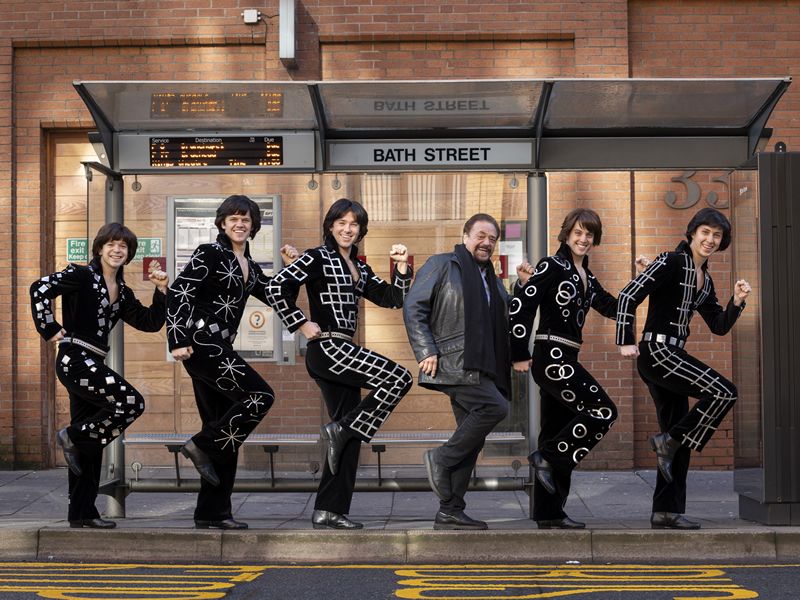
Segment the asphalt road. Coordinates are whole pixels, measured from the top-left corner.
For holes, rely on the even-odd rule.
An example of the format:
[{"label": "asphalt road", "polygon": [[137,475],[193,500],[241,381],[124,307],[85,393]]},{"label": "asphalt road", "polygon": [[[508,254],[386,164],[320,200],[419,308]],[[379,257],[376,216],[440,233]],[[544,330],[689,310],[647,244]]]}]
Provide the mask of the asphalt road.
[{"label": "asphalt road", "polygon": [[800,596],[800,564],[632,565],[599,565],[581,564],[535,565],[315,566],[152,565],[41,563],[0,563],[0,599],[19,600],[41,597],[77,600],[147,598],[151,600],[231,599],[285,600],[322,599],[329,600],[416,599],[463,600],[482,598],[520,599],[547,598],[594,600],[750,599],[795,600]]}]

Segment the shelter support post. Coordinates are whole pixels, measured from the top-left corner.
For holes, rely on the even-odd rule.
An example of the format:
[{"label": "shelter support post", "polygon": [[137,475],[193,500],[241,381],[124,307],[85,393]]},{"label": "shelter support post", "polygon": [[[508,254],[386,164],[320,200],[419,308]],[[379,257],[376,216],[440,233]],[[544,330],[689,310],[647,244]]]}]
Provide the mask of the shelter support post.
[{"label": "shelter support post", "polygon": [[[104,480],[101,484],[101,490],[107,497],[105,514],[112,518],[125,518],[125,500],[126,494],[124,446],[120,435],[106,448],[104,464]],[[116,173],[106,173],[105,209],[106,223],[115,222],[123,223],[124,215],[124,189],[122,177]],[[117,373],[124,376],[124,332],[123,327],[117,327],[112,330],[109,339],[110,351],[106,359],[106,364]]]},{"label": "shelter support post", "polygon": [[[539,258],[547,255],[548,203],[547,190],[547,178],[543,172],[528,173],[527,182],[527,256],[530,263],[534,265]],[[528,429],[529,453],[536,450],[538,435],[540,428],[540,400],[538,388],[528,378],[528,394],[529,408],[528,413],[529,425]],[[534,474],[533,469],[529,465],[529,480],[531,484],[529,499],[529,517],[533,519],[533,488]]]}]

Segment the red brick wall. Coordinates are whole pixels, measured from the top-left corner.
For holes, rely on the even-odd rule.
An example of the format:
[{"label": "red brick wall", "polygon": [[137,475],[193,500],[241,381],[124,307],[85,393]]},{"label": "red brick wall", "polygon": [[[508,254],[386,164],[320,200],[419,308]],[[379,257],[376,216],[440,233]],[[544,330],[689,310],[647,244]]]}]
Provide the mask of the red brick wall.
[{"label": "red brick wall", "polygon": [[[731,197],[728,186],[713,180],[725,175],[722,173],[700,172],[688,179],[700,186],[701,193],[697,204],[679,210],[665,203],[666,192],[674,192],[679,202],[686,203],[686,189],[683,184],[670,180],[681,173],[652,173],[636,172],[635,177],[635,252],[652,258],[661,252],[674,249],[685,236],[686,225],[697,210],[707,206],[710,191],[716,193],[719,207],[728,205]],[[696,314],[691,325],[691,336],[686,350],[727,376],[731,378],[731,338],[712,336],[701,317]],[[633,388],[635,421],[635,455],[637,464],[646,464],[653,456],[646,439],[659,430],[653,405],[646,386],[636,377]],[[702,454],[692,454],[693,465],[720,468],[729,468],[732,448],[732,418],[728,417]],[[730,275],[731,251],[714,255],[709,261],[709,272],[713,279],[719,300],[724,305],[730,297]],[[637,325],[640,331],[644,323],[647,302],[638,309]],[[722,207],[722,212],[729,216],[731,210]]]},{"label": "red brick wall", "polygon": [[[758,2],[643,1],[636,0],[629,2],[629,41],[631,77],[769,77],[793,75],[800,69],[800,4],[796,2],[770,1]],[[663,201],[665,190],[674,190],[680,197],[686,193],[682,185],[671,183],[670,178],[681,173],[660,174],[636,173],[636,250],[646,253],[668,248],[679,240],[686,223],[695,210],[705,205],[705,195],[710,191],[717,191],[720,198],[736,201],[720,183],[711,180],[721,173],[696,175],[694,179],[701,183],[704,195],[696,207],[684,211],[668,208]],[[717,338],[710,334],[700,318],[693,321],[690,351],[728,376],[732,376],[731,337]],[[774,131],[769,147],[779,140],[786,141],[789,150],[796,150],[800,140],[800,122],[797,117],[800,106],[800,89],[793,85],[782,99],[769,122]],[[693,456],[693,465],[714,468],[731,467],[733,417],[729,416],[702,454]],[[636,453],[637,463],[645,463],[651,453],[646,445],[647,433],[656,429],[652,404],[643,385],[638,382],[635,388],[637,422]],[[727,299],[730,289],[732,249],[711,259],[711,269],[721,302]]]},{"label": "red brick wall", "polygon": [[[118,46],[90,48],[18,48],[15,52],[15,95],[16,116],[15,145],[18,182],[16,188],[18,208],[16,247],[20,255],[15,271],[18,280],[16,317],[19,328],[17,338],[15,413],[16,453],[14,460],[18,465],[37,464],[47,457],[52,446],[53,423],[43,417],[53,397],[48,388],[47,366],[52,359],[52,348],[46,350],[30,324],[30,313],[27,286],[45,270],[39,256],[52,251],[52,241],[41,238],[40,202],[43,192],[40,181],[45,149],[41,143],[43,127],[91,126],[91,120],[71,84],[74,79],[116,79],[124,70],[124,77],[134,79],[238,79],[261,78],[265,72],[263,47],[254,45],[234,45],[222,47],[181,45],[167,48],[148,46],[137,48]],[[267,378],[291,408],[294,397],[307,404],[312,384],[306,379],[302,366],[274,368],[277,372]],[[304,240],[303,229],[296,226],[297,213],[289,207],[286,223],[295,225],[293,230],[300,245]],[[278,423],[284,422],[283,408],[278,408],[275,415]],[[180,385],[176,393],[181,396]],[[320,419],[317,411],[315,423]]]},{"label": "red brick wall", "polygon": [[573,40],[540,40],[536,39],[506,40],[467,40],[445,41],[404,40],[397,41],[323,42],[321,46],[324,79],[439,79],[448,77],[499,78],[562,76],[575,76],[575,48]]},{"label": "red brick wall", "polygon": [[[582,468],[623,469],[633,467],[632,440],[634,433],[635,417],[630,388],[637,377],[632,363],[621,357],[614,343],[614,322],[605,318],[595,311],[591,311],[587,318],[584,330],[584,347],[581,352],[581,361],[602,385],[618,407],[620,416],[614,426],[599,445],[581,464]],[[630,175],[626,173],[580,173],[575,175],[577,198],[574,206],[586,206],[597,211],[603,221],[603,234],[600,246],[593,249],[590,256],[590,268],[603,286],[614,295],[629,281],[631,274],[631,218]],[[550,231],[556,236],[564,216],[571,206],[556,212],[551,203],[550,214]]]},{"label": "red brick wall", "polygon": [[[800,4],[794,1],[708,1],[634,0],[629,3],[630,74],[634,77],[779,77],[796,75],[800,66]],[[769,123],[775,131],[771,143],[780,140],[786,141],[789,150],[800,149],[800,122],[797,115],[800,110],[800,89],[794,83],[781,100]]]},{"label": "red brick wall", "polygon": [[[30,327],[27,283],[43,271],[49,241],[41,242],[44,157],[43,130],[91,126],[91,119],[71,86],[72,79],[327,79],[488,77],[618,77],[781,76],[795,73],[800,62],[800,7],[797,2],[769,1],[711,2],[611,0],[605,2],[563,1],[422,2],[398,4],[395,0],[309,0],[298,4],[298,70],[286,70],[278,60],[277,0],[260,7],[267,23],[244,26],[239,13],[249,6],[239,0],[113,1],[53,3],[12,0],[0,9],[0,219],[7,244],[0,249],[0,277],[11,283],[0,294],[0,464],[48,464],[53,428],[45,423],[44,366],[50,358]],[[682,194],[682,187],[669,179],[679,173],[550,174],[550,232],[554,232],[567,210],[579,204],[596,208],[604,219],[604,244],[593,251],[592,268],[606,288],[615,293],[628,279],[632,257],[642,252],[652,255],[675,245],[691,212],[668,208],[662,199],[668,189]],[[594,468],[652,467],[652,456],[643,444],[655,427],[653,408],[631,364],[621,360],[610,341],[611,323],[596,314],[588,320],[583,359],[620,406],[622,418],[585,465]],[[304,419],[317,419],[320,408],[307,402],[315,390],[300,367],[267,367],[270,381],[289,402],[274,409],[275,427],[298,428]],[[771,120],[775,140],[786,140],[790,150],[799,139],[800,90],[790,88]],[[731,367],[729,340],[715,346],[698,321],[692,343],[694,351],[729,375]],[[316,233],[306,220],[318,218],[321,202],[308,213],[285,212],[284,238],[316,242]],[[730,431],[726,428],[694,464],[721,467],[730,466]],[[730,257],[711,259],[717,288],[726,288]],[[715,174],[697,174],[706,191],[723,187],[710,181]]]},{"label": "red brick wall", "polygon": [[10,44],[1,44],[0,49],[0,236],[9,241],[0,252],[0,278],[7,283],[0,292],[0,360],[0,465],[13,464],[13,442],[14,438],[13,419],[14,388],[13,366],[15,359],[13,348],[15,325],[11,309],[14,290],[13,268],[12,201],[13,187],[11,165],[12,150],[11,135],[12,110],[11,105],[11,77],[13,54]]},{"label": "red brick wall", "polygon": [[[49,400],[44,373],[50,357],[29,327],[27,283],[41,274],[51,242],[41,241],[43,128],[91,127],[91,120],[71,86],[72,79],[313,79],[321,76],[320,40],[346,48],[349,43],[374,40],[387,56],[377,62],[404,60],[404,54],[392,54],[387,42],[398,38],[404,42],[424,41],[410,56],[417,67],[427,65],[441,45],[442,57],[449,61],[442,68],[463,77],[497,77],[534,72],[540,75],[625,74],[625,2],[551,4],[547,1],[520,6],[517,2],[471,3],[458,6],[420,4],[397,7],[393,1],[381,5],[321,1],[298,4],[298,70],[286,71],[277,59],[277,24],[274,17],[254,27],[243,25],[239,1],[66,2],[54,10],[48,2],[9,2],[3,6],[0,84],[9,92],[0,106],[0,127],[16,145],[13,163],[7,152],[3,155],[0,199],[5,223],[19,227],[12,245],[3,249],[3,269],[12,269],[11,248],[18,254],[12,273],[17,283],[13,296],[3,296],[4,314],[13,314],[20,331],[13,339],[15,353],[7,335],[1,347],[4,369],[0,374],[4,394],[0,406],[0,457],[19,465],[46,461],[52,444],[52,425],[42,418]],[[285,388],[276,391],[307,397],[310,389],[288,390],[295,385],[297,367],[286,377]],[[12,207],[10,178],[16,177],[16,205]],[[277,14],[277,2],[261,9],[268,17]],[[359,65],[358,77],[371,76],[368,65]],[[283,388],[281,374],[270,375],[277,388]],[[395,77],[409,76],[394,61]],[[17,112],[11,137],[11,102]],[[436,62],[426,67],[428,76],[435,76]],[[17,434],[16,447],[10,450],[11,431]],[[574,18],[578,9],[587,20]],[[287,418],[276,408],[276,419]],[[448,47],[454,40],[464,44]],[[344,76],[354,76],[351,68]]]}]

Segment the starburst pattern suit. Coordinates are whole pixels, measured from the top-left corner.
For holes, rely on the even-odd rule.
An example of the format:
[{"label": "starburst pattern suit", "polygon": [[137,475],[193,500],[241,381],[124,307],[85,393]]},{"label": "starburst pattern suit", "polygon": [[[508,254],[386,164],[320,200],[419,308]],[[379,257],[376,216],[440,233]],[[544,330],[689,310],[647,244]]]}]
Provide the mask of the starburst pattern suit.
[{"label": "starburst pattern suit", "polygon": [[512,360],[516,362],[531,359],[528,345],[537,309],[539,313],[539,323],[534,344],[532,374],[541,391],[541,429],[538,442],[538,450],[552,466],[556,493],[548,494],[537,479],[534,485],[534,519],[538,521],[566,518],[563,508],[569,493],[572,470],[604,436],[617,418],[616,406],[598,382],[580,363],[578,358],[586,316],[591,308],[612,319],[616,316],[617,300],[603,288],[588,267],[588,256],[583,261],[587,282],[585,288],[574,265],[569,247],[563,242],[557,253],[541,260],[530,279],[523,286],[517,285],[509,308]]},{"label": "starburst pattern suit", "polygon": [[169,350],[191,346],[194,354],[182,364],[192,379],[195,397],[203,428],[193,436],[193,442],[209,456],[220,479],[220,486],[213,486],[203,479],[195,513],[195,520],[217,521],[231,518],[231,496],[237,467],[239,447],[260,422],[274,402],[273,389],[232,347],[249,295],[253,296],[266,303],[266,286],[269,279],[245,249],[249,272],[247,281],[227,235],[220,233],[215,243],[200,245],[169,289],[167,315]]},{"label": "starburst pattern suit", "polygon": [[[118,298],[111,303],[99,259],[95,259],[87,266],[71,264],[62,271],[43,277],[30,286],[32,314],[38,331],[45,340],[49,340],[64,328],[67,338],[60,343],[56,360],[56,375],[69,393],[71,422],[67,434],[78,450],[82,473],[79,477],[69,470],[69,521],[96,519],[100,516],[95,506],[102,465],[102,450],[144,412],[145,399],[129,382],[104,364],[110,332],[120,319],[139,330],[153,332],[160,330],[165,322],[166,295],[155,289],[150,307],[144,307],[125,283],[120,269],[117,275]],[[62,296],[62,323],[57,322],[53,308],[53,299]]]}]

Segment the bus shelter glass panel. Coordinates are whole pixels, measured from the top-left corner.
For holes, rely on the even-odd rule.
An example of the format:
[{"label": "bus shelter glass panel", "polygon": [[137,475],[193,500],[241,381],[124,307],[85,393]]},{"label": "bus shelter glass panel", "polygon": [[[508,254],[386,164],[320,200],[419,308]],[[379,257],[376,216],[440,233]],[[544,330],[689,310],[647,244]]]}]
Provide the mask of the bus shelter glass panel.
[{"label": "bus shelter glass panel", "polygon": [[[169,236],[167,263],[172,280],[180,273],[200,244],[215,243],[219,233],[215,220],[216,210],[225,197],[198,197],[173,197],[168,199]],[[272,309],[256,298],[251,296],[248,300],[233,347],[241,355],[250,360],[283,360],[282,345],[282,328]],[[281,238],[280,225],[280,196],[250,196],[258,204],[261,214],[261,227],[255,238],[248,241],[251,256],[267,276],[273,275],[282,265],[280,255]]]},{"label": "bus shelter glass panel", "polygon": [[544,122],[546,130],[576,129],[590,130],[618,128],[623,129],[647,128],[652,129],[728,128],[745,129],[759,113],[775,91],[775,80],[754,80],[740,81],[706,80],[567,80],[554,82]]},{"label": "bus shelter glass panel", "polygon": [[205,129],[315,129],[316,121],[307,86],[301,83],[281,82],[201,82],[129,82],[86,82],[82,84],[115,131],[157,130],[170,131]]},{"label": "bus shelter glass panel", "polygon": [[747,309],[743,311],[731,333],[733,344],[733,379],[736,383],[739,395],[734,412],[735,443],[734,447],[735,485],[737,492],[759,501],[763,501],[764,485],[764,453],[762,397],[761,319],[762,307],[762,279],[760,255],[758,170],[738,170],[731,175],[731,189],[734,190],[731,214],[734,235],[732,247],[735,278],[747,280],[751,284],[752,292],[747,300]]},{"label": "bus shelter glass panel", "polygon": [[409,129],[441,129],[446,119],[447,129],[514,128],[528,129],[532,127],[542,88],[542,81],[456,81],[441,82],[354,82],[330,84],[320,83],[319,89],[327,125],[332,130],[345,129],[361,130],[370,129],[402,130]]},{"label": "bus shelter glass panel", "polygon": [[[495,217],[501,226],[500,239],[493,257],[493,267],[509,291],[516,281],[516,265],[522,262],[526,246],[527,198],[526,179],[512,174],[408,172],[396,173],[338,175],[341,187],[337,195],[359,200],[369,213],[369,233],[358,249],[379,276],[388,279],[391,268],[389,250],[395,242],[408,246],[411,264],[417,272],[431,255],[453,251],[454,245],[462,243],[463,223],[475,213],[488,213]],[[452,430],[455,425],[449,401],[444,395],[415,385],[384,426],[384,430],[439,431]],[[382,309],[366,301],[362,322],[363,341],[366,346],[402,363],[416,375],[419,369],[407,339],[401,311]],[[528,433],[527,376],[513,376],[510,415],[495,430]],[[511,446],[486,444],[481,464],[509,465],[502,457],[527,455],[527,442]],[[386,454],[384,461],[398,464],[419,464],[419,449],[396,448]],[[325,176],[321,188],[326,188],[329,176]]]},{"label": "bus shelter glass panel", "polygon": [[[165,268],[171,283],[194,249],[192,245],[216,240],[217,231],[213,223],[216,208],[230,194],[245,194],[262,205],[262,229],[250,243],[252,254],[268,275],[272,273],[280,243],[280,191],[304,189],[307,177],[275,175],[228,173],[224,174],[162,173],[124,176],[125,222],[139,237],[139,251],[135,260],[125,268],[125,278],[143,304],[150,304],[154,287],[147,279],[152,268]],[[167,346],[168,325],[156,333],[142,332],[125,325],[125,373],[147,398],[147,411],[126,430],[131,434],[160,433],[195,433],[201,426],[191,381],[182,365],[173,360]],[[272,384],[278,369],[293,368],[296,352],[293,336],[282,330],[272,330],[271,310],[258,300],[251,298],[236,341],[236,349]],[[125,449],[127,467],[137,462],[150,468],[173,465],[173,456],[161,447],[146,445],[129,445]],[[319,400],[314,395],[295,401],[283,395],[281,408],[288,411],[305,410],[314,415],[309,420],[292,424],[294,432],[317,433],[322,419]],[[307,471],[309,462],[319,460],[315,448],[294,451],[282,448],[281,469]],[[243,449],[241,464],[243,468],[266,468],[266,455],[257,446]],[[283,431],[280,420],[267,417],[260,426],[259,433]],[[301,239],[294,242],[301,249],[306,242]],[[286,335],[288,343],[281,343],[281,335]],[[275,352],[280,345],[285,353]],[[176,249],[177,238],[183,240]]]},{"label": "bus shelter glass panel", "polygon": [[[70,263],[86,265],[91,257],[91,245],[98,228],[103,224],[105,200],[105,176],[82,163],[96,159],[95,152],[84,136],[66,135],[55,139],[52,155],[55,161],[55,168],[47,170],[52,174],[51,188],[55,195],[54,231],[55,235],[52,269],[55,273],[62,270]],[[70,423],[68,394],[63,386],[53,377],[54,416],[56,429]],[[62,302],[59,296],[54,302],[55,317],[63,324],[61,312]],[[58,464],[63,464],[61,453],[56,453]]]},{"label": "bus shelter glass panel", "polygon": [[86,265],[91,259],[91,248],[93,239],[98,231],[106,222],[106,192],[109,185],[106,174],[96,169],[89,164],[85,164],[84,169],[86,180],[86,200],[85,237],[86,243],[82,251],[76,251],[76,247],[68,242],[67,251],[67,262],[73,262]]},{"label": "bus shelter glass panel", "polygon": [[[475,212],[488,212],[498,219],[502,229],[493,264],[509,290],[515,279],[515,269],[526,246],[527,191],[524,177],[493,173],[412,173],[382,174],[213,174],[179,173],[124,176],[125,222],[142,238],[159,239],[151,242],[142,245],[148,251],[126,268],[125,276],[142,302],[149,303],[153,285],[144,279],[153,260],[165,260],[172,281],[197,244],[216,240],[215,209],[225,197],[241,192],[262,204],[264,222],[250,249],[268,276],[278,264],[279,244],[289,243],[302,251],[322,244],[322,222],[329,205],[343,196],[361,202],[369,212],[369,232],[357,248],[380,278],[391,280],[390,249],[393,243],[407,244],[416,270],[433,254],[452,251],[455,244],[461,243],[463,223]],[[147,397],[148,411],[129,428],[129,433],[168,432],[193,433],[201,427],[190,380],[182,366],[165,357],[167,328],[157,333],[144,333],[125,327],[125,369]],[[264,347],[238,346],[242,354],[276,390],[277,402],[257,429],[258,433],[316,433],[329,419],[321,393],[304,368],[304,337],[282,330],[283,355]],[[419,369],[408,342],[401,310],[389,310],[364,301],[355,341],[400,363],[416,375]],[[444,395],[415,385],[383,426],[385,432],[423,432],[452,430],[455,424],[449,401]],[[526,377],[515,378],[511,414],[497,430],[528,433]],[[280,468],[289,472],[306,472],[320,460],[318,447],[281,448]],[[488,444],[479,463],[506,467],[527,454],[527,442],[512,445]],[[136,462],[149,466],[170,466],[173,457],[162,448],[132,445],[126,447],[126,465]],[[420,465],[424,445],[392,445],[382,457],[383,465]],[[257,447],[243,450],[242,468],[266,468],[267,456]],[[245,315],[236,344],[246,344],[248,329],[257,330]],[[360,462],[364,465],[375,465],[378,457],[365,446]],[[271,318],[271,311],[257,299],[251,305]],[[301,290],[297,305],[308,310],[307,293]],[[267,321],[259,330],[270,329]]]}]

